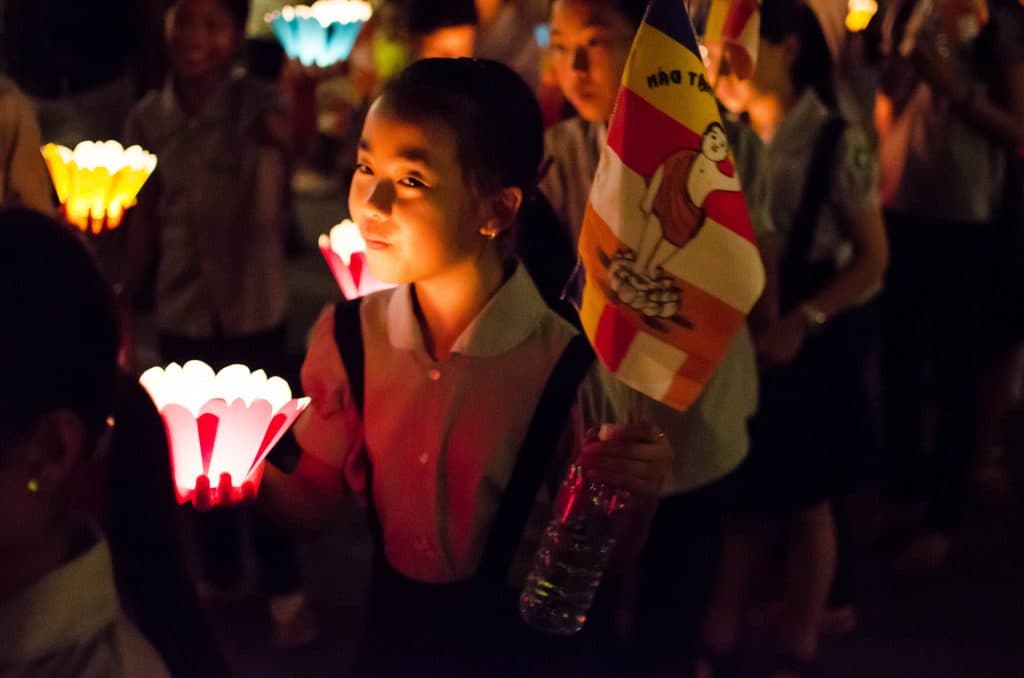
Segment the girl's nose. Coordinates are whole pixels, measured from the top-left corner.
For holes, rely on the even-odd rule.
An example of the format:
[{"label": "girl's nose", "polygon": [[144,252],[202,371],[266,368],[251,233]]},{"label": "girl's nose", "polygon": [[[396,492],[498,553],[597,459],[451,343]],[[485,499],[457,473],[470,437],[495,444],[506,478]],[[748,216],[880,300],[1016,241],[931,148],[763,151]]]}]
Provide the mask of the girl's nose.
[{"label": "girl's nose", "polygon": [[382,218],[386,217],[390,214],[395,195],[394,187],[390,182],[379,180],[374,182],[366,199],[365,206],[368,212],[372,215]]}]

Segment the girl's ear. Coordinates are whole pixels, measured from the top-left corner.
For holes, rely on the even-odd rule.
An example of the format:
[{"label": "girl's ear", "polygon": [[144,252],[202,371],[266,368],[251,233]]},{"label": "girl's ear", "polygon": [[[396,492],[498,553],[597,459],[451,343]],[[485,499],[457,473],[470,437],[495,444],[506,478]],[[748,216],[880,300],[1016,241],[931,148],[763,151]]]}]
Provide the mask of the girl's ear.
[{"label": "girl's ear", "polygon": [[515,187],[504,187],[490,200],[490,213],[480,231],[485,237],[492,238],[511,228],[523,201],[523,192],[521,188]]},{"label": "girl's ear", "polygon": [[28,462],[30,476],[37,480],[39,486],[49,489],[65,487],[83,459],[87,456],[88,435],[85,424],[80,415],[65,408],[45,413],[38,418],[30,433],[33,452]]}]

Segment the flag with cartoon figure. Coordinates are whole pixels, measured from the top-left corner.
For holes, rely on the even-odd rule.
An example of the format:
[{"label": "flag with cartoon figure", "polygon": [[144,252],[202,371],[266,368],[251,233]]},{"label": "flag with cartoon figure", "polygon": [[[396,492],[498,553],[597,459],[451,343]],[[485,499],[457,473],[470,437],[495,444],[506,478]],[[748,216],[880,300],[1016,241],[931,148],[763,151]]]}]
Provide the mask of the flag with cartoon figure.
[{"label": "flag with cartoon figure", "polygon": [[685,409],[698,397],[763,288],[764,274],[743,195],[713,94],[707,82],[694,32],[681,0],[652,0],[634,41],[589,198],[579,246],[587,277],[580,312],[583,326],[601,361],[616,377],[638,391],[678,409]]}]

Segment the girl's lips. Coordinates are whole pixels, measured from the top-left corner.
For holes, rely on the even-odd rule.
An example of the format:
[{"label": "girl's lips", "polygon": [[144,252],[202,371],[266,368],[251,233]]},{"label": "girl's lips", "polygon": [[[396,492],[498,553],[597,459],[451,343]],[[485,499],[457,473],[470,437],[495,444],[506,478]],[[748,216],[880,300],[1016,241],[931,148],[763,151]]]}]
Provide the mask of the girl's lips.
[{"label": "girl's lips", "polygon": [[364,240],[368,249],[375,250],[380,250],[385,249],[390,246],[387,242],[379,240],[369,239]]}]

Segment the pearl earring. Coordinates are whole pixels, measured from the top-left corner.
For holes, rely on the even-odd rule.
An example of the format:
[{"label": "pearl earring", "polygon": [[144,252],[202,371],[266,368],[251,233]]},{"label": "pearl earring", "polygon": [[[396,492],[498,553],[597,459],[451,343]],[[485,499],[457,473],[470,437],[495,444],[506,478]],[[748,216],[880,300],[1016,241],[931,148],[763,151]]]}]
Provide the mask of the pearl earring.
[{"label": "pearl earring", "polygon": [[28,480],[27,484],[27,488],[29,492],[34,493],[38,493],[40,488],[39,483],[37,479],[33,478]]}]

